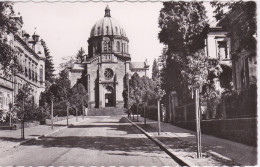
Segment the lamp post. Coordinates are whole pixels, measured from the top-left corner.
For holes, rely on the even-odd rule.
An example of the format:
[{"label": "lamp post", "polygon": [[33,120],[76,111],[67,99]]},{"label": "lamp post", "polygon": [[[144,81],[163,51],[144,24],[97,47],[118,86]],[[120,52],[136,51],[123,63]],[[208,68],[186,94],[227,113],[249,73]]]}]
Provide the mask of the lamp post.
[{"label": "lamp post", "polygon": [[195,92],[195,108],[196,124],[196,136],[197,152],[197,158],[201,158],[202,154],[201,145],[201,127],[200,123],[201,117],[200,109],[199,98],[199,86],[197,85],[193,86],[190,86],[189,89],[191,89],[192,96],[192,100]]},{"label": "lamp post", "polygon": [[144,104],[144,123],[146,126],[146,101]]},{"label": "lamp post", "polygon": [[76,122],[78,122],[78,115],[77,106],[75,106],[76,112]]},{"label": "lamp post", "polygon": [[51,101],[51,123],[52,123],[51,127],[52,131],[54,127],[53,126],[54,121],[53,118],[53,102],[54,98],[53,94],[50,95]]},{"label": "lamp post", "polygon": [[139,107],[139,101],[137,104],[137,122],[139,122],[139,115],[138,117],[139,113],[138,109]]},{"label": "lamp post", "polygon": [[83,96],[81,100],[82,106],[82,119],[84,119],[84,109],[83,100]]},{"label": "lamp post", "polygon": [[24,100],[25,97],[22,98],[23,102],[22,107],[23,107],[22,111],[23,111],[22,115],[21,124],[21,138],[24,139],[25,139],[24,134],[24,117],[25,113]]},{"label": "lamp post", "polygon": [[9,117],[10,129],[12,125],[12,116],[11,112],[12,108],[12,103],[9,103]]},{"label": "lamp post", "polygon": [[66,104],[67,108],[67,128],[69,125],[69,119],[68,121],[69,113],[69,106],[70,104],[67,100]]},{"label": "lamp post", "polygon": [[158,95],[157,101],[158,107],[158,134],[159,136],[161,131],[160,116],[160,104],[161,98],[165,95],[165,91],[158,87],[158,91],[157,89],[158,93],[157,91]]},{"label": "lamp post", "polygon": [[197,86],[195,89],[195,104],[196,120],[196,132],[197,148],[197,158],[201,158],[202,154],[201,145],[201,125],[200,127],[201,114],[199,108],[199,89]]}]

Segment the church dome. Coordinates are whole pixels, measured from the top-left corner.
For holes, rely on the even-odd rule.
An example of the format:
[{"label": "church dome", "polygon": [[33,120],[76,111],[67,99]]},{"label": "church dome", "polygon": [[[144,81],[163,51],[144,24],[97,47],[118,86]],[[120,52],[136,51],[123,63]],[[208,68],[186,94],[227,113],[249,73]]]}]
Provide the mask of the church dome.
[{"label": "church dome", "polygon": [[105,10],[105,14],[104,18],[103,18],[96,22],[94,26],[92,27],[90,37],[106,35],[117,35],[121,36],[126,37],[126,35],[125,31],[120,25],[118,22],[118,21],[111,17],[110,12],[110,10],[108,6],[107,6]]}]

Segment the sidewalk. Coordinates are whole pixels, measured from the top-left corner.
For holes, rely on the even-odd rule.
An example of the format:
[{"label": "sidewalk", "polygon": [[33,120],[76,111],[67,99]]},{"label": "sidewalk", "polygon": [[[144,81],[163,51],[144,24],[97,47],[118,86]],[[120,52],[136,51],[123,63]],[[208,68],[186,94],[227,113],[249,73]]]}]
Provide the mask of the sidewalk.
[{"label": "sidewalk", "polygon": [[[4,152],[14,147],[16,147],[25,142],[27,142],[38,138],[43,136],[47,136],[51,134],[59,131],[63,129],[67,128],[67,119],[55,122],[54,123],[54,127],[52,131],[51,126],[50,124],[46,125],[40,125],[33,127],[25,128],[25,139],[21,139],[21,129],[13,130],[1,130],[0,133],[0,150]],[[88,119],[90,119],[85,117],[83,120],[81,116],[78,117],[78,122],[76,121],[76,117],[70,118],[69,120],[69,124],[76,124],[86,120]]]},{"label": "sidewalk", "polygon": [[[141,117],[139,117],[139,122],[136,122],[136,115],[135,120],[131,120],[146,131],[153,137],[156,138],[164,144],[165,144],[177,152],[181,156],[183,156],[195,162],[195,165],[240,165],[248,165],[252,166],[257,164],[257,148],[228,140],[223,139],[208,135],[202,134],[202,146],[203,158],[197,162],[196,158],[196,132],[174,126],[168,123],[161,123],[161,128],[162,132],[160,136],[158,136],[158,125],[157,121],[147,119],[147,125],[144,125],[144,119]],[[202,161],[209,161],[209,160],[216,161],[207,163]],[[207,159],[209,155],[214,159]],[[216,164],[218,160],[221,164]],[[199,162],[201,160],[202,164]],[[189,152],[189,154],[186,153]]]}]

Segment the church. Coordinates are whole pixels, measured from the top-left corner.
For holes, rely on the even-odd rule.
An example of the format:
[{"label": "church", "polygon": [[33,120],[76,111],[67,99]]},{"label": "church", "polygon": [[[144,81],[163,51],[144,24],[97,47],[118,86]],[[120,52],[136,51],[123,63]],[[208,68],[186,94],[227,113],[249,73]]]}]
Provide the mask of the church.
[{"label": "church", "polygon": [[89,39],[88,40],[88,55],[85,61],[81,63],[74,62],[69,68],[69,77],[72,86],[76,84],[77,80],[81,77],[81,75],[84,70],[87,74],[88,82],[87,89],[88,95],[88,108],[98,108],[113,107],[122,108],[124,107],[123,90],[127,88],[126,80],[126,76],[132,76],[135,72],[138,73],[140,77],[145,76],[149,68],[147,61],[143,62],[131,62],[131,57],[129,51],[129,40],[126,35],[125,31],[119,23],[111,16],[109,7],[107,6],[105,9],[105,13],[104,17],[95,23],[91,30]]}]

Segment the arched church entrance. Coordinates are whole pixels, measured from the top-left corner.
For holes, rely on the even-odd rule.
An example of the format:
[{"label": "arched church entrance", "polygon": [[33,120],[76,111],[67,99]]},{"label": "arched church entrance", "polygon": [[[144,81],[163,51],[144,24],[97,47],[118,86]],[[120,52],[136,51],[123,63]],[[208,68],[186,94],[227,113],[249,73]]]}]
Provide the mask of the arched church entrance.
[{"label": "arched church entrance", "polygon": [[114,105],[113,89],[111,86],[107,86],[105,89],[105,107],[113,107]]}]

